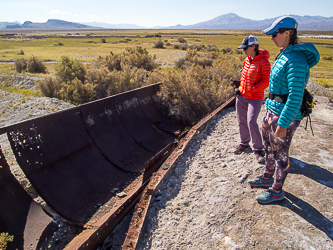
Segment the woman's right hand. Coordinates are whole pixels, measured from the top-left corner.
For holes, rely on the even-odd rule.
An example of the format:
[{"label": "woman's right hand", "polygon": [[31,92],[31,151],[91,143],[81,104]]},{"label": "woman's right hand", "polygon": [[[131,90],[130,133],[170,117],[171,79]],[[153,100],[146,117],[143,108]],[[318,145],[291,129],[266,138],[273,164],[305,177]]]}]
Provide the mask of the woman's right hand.
[{"label": "woman's right hand", "polygon": [[287,128],[280,127],[279,125],[278,125],[276,130],[274,134],[274,136],[279,137],[281,138],[286,136]]}]

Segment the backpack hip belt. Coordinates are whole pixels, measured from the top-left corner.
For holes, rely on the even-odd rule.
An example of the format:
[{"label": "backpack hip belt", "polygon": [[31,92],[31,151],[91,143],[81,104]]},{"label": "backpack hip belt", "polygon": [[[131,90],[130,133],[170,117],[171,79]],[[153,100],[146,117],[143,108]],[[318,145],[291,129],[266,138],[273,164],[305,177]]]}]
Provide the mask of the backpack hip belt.
[{"label": "backpack hip belt", "polygon": [[274,100],[280,103],[284,103],[285,104],[287,100],[288,96],[288,94],[282,95],[272,94],[274,93],[269,92],[268,98],[272,100]]}]

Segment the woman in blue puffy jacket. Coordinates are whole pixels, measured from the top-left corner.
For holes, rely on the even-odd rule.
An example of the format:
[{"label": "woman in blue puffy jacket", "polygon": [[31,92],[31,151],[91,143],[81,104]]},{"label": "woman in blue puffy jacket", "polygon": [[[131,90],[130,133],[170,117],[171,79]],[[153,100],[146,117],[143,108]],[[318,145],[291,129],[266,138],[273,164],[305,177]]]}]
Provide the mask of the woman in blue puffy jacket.
[{"label": "woman in blue puffy jacket", "polygon": [[[313,44],[310,43],[298,44],[297,29],[298,22],[290,16],[284,16],[277,19],[271,26],[263,31],[266,34],[272,36],[272,40],[281,50],[271,70],[269,87],[270,93],[265,104],[267,111],[263,120],[262,129],[262,133],[265,149],[265,169],[263,174],[255,179],[249,180],[249,184],[253,187],[270,187],[267,191],[257,197],[258,203],[267,203],[284,199],[285,197],[282,187],[290,167],[289,158],[289,150],[292,138],[302,118],[300,109],[304,90],[307,84],[309,77],[310,69],[317,64],[320,58],[319,53]],[[275,180],[273,177],[275,173]]]}]

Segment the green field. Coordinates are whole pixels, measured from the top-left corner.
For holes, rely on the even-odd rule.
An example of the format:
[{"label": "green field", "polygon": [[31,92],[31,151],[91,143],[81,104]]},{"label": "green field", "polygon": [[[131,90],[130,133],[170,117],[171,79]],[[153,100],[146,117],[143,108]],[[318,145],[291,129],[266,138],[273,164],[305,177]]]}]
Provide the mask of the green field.
[{"label": "green field", "polygon": [[[186,40],[187,44],[206,45],[216,46],[220,50],[223,48],[228,47],[235,51],[247,34],[255,34],[259,39],[260,47],[268,50],[272,56],[270,60],[272,63],[279,50],[271,40],[270,36],[266,36],[260,31],[240,31],[186,30],[91,30],[89,31],[43,32],[17,33],[0,33],[0,61],[6,62],[10,61],[13,62],[17,59],[21,58],[28,59],[33,55],[43,60],[47,60],[59,62],[62,56],[67,56],[87,62],[95,61],[99,57],[103,57],[109,54],[111,51],[115,53],[122,51],[127,47],[131,47],[140,46],[147,49],[151,55],[156,55],[156,61],[164,65],[171,65],[178,59],[186,55],[185,50],[175,49],[174,45],[180,44],[177,38],[182,37]],[[310,42],[314,44],[320,52],[321,58],[320,62],[311,71],[311,78],[318,83],[328,87],[333,88],[333,38],[316,38],[313,36],[332,36],[333,32],[305,31],[299,33],[302,42]],[[0,73],[15,74],[16,72],[13,63],[0,63]],[[49,73],[53,72],[56,63],[47,63],[47,68]],[[164,48],[160,49],[154,47],[155,43],[160,40],[164,42]]]}]

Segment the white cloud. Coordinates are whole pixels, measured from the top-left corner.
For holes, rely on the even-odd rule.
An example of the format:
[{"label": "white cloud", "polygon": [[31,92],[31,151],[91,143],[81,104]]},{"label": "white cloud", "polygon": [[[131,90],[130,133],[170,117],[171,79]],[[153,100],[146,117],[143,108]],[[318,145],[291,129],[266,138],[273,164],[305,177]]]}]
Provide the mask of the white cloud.
[{"label": "white cloud", "polygon": [[72,13],[67,11],[53,10],[52,10],[48,12],[48,14],[53,15],[64,15],[62,16],[67,15],[71,15]]}]

